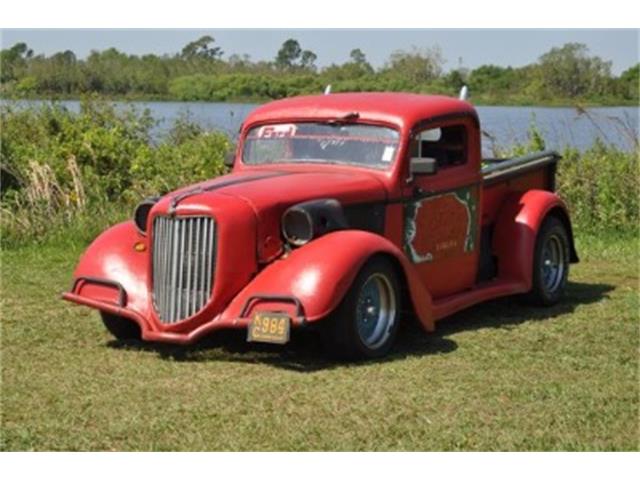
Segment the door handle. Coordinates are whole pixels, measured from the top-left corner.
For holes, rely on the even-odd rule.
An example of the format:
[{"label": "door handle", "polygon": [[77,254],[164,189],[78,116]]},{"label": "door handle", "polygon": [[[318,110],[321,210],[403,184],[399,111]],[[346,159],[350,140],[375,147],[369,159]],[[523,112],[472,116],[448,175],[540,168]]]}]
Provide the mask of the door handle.
[{"label": "door handle", "polygon": [[435,194],[435,192],[431,190],[426,190],[416,185],[413,189],[413,196],[416,197],[427,197]]}]

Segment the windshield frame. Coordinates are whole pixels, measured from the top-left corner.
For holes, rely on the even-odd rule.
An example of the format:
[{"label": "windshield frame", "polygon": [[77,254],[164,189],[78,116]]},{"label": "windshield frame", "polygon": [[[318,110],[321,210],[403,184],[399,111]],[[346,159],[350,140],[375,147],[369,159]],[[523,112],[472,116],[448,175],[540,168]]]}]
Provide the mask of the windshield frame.
[{"label": "windshield frame", "polygon": [[[272,121],[258,122],[247,125],[243,130],[239,147],[239,159],[242,166],[250,168],[255,167],[267,167],[273,165],[288,165],[303,166],[307,165],[342,166],[357,168],[362,168],[381,172],[393,170],[397,164],[399,160],[402,147],[402,129],[397,125],[386,122],[364,120],[360,119],[353,121],[341,121],[334,118],[305,118],[287,119],[283,118]],[[397,140],[394,144],[395,148],[392,159],[388,163],[382,164],[370,164],[354,161],[335,161],[324,159],[303,159],[305,161],[280,159],[279,161],[267,163],[249,163],[245,161],[245,150],[248,134],[253,130],[262,127],[272,125],[299,124],[311,124],[345,126],[367,126],[383,128],[394,131],[397,135]]]}]

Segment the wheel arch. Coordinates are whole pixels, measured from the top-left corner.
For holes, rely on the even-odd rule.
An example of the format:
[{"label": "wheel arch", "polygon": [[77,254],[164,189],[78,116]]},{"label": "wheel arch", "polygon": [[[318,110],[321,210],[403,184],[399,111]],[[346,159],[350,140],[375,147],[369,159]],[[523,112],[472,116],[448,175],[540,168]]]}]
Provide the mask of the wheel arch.
[{"label": "wheel arch", "polygon": [[569,238],[570,260],[571,263],[579,263],[579,258],[575,247],[573,230],[569,215],[566,209],[559,205],[551,208],[546,214],[545,218],[549,216],[553,216],[559,219],[563,224],[567,232]]},{"label": "wheel arch", "polygon": [[513,281],[521,282],[526,289],[530,289],[532,284],[533,258],[538,233],[545,219],[550,215],[556,216],[564,225],[570,238],[570,261],[576,263],[578,258],[573,239],[573,233],[567,207],[559,196],[555,193],[543,190],[531,190],[524,192],[517,192],[512,194],[505,199],[496,221],[493,239],[492,250],[498,259],[498,275]]},{"label": "wheel arch", "polygon": [[[406,271],[398,257],[386,251],[379,251],[369,256],[364,264],[377,258],[385,258],[392,266],[400,287],[400,300],[402,308],[405,311],[410,310],[411,313],[417,316],[417,313],[411,293],[410,294],[409,282]],[[404,320],[400,317],[401,324]]]},{"label": "wheel arch", "polygon": [[[121,312],[126,305],[128,311],[136,312],[142,318],[147,318],[149,310],[148,274],[148,239],[140,235],[132,220],[114,225],[103,232],[86,248],[79,260],[73,274],[74,283],[71,293],[80,295],[86,299],[105,302],[110,306],[117,293],[116,286],[121,289],[122,300],[120,305],[113,307],[112,313]],[[140,244],[145,247],[140,251],[135,249],[135,244]],[[108,282],[114,284],[108,288],[100,285]],[[134,320],[140,324],[140,319],[136,316]]]},{"label": "wheel arch", "polygon": [[[433,317],[431,309],[431,297],[420,281],[417,273],[402,251],[386,238],[370,232],[355,230],[342,230],[333,232],[314,240],[306,245],[292,251],[290,255],[274,262],[261,271],[234,299],[224,313],[223,317],[237,317],[249,299],[256,296],[272,296],[295,297],[300,301],[306,318],[311,323],[325,318],[336,309],[352,285],[358,273],[365,263],[376,256],[382,256],[389,259],[398,276],[403,291],[408,292],[409,302],[424,328],[431,332],[434,328]],[[254,309],[246,309],[246,314],[251,314]],[[264,307],[278,308],[271,304]],[[259,310],[256,304],[255,311]]]}]

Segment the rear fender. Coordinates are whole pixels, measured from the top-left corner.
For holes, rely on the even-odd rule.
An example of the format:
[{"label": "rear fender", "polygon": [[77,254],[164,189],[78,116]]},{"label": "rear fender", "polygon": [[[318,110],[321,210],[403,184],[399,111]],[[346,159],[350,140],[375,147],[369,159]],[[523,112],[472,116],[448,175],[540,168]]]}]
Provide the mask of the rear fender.
[{"label": "rear fender", "polygon": [[[387,255],[391,258],[404,276],[415,311],[425,329],[431,332],[434,328],[431,306],[431,298],[421,282],[416,271],[399,248],[385,238],[370,232],[355,230],[343,230],[330,233],[292,251],[289,255],[275,261],[263,269],[234,299],[222,315],[223,320],[250,316],[255,312],[265,310],[269,311],[280,310],[296,315],[295,301],[299,301],[302,312],[306,321],[312,322],[320,320],[330,314],[338,305],[350,287],[360,269],[370,257],[379,254]],[[274,300],[274,297],[292,297],[292,302]]]},{"label": "rear fender", "polygon": [[499,277],[521,282],[528,292],[532,285],[533,259],[537,234],[545,218],[549,215],[556,215],[565,224],[569,237],[571,262],[576,263],[578,259],[573,240],[573,234],[567,207],[557,194],[543,190],[530,190],[524,193],[514,193],[506,198],[497,219],[493,237],[493,252],[498,258],[498,267]]},{"label": "rear fender", "polygon": [[[147,284],[148,268],[148,250],[147,239],[138,233],[133,221],[128,221],[116,225],[108,229],[95,239],[83,254],[74,273],[74,293],[84,298],[99,302],[116,303],[130,311],[140,314],[133,319],[140,322],[140,318],[148,318],[149,301]],[[87,278],[105,281],[120,285],[126,294],[122,295],[116,287],[91,281],[85,281],[81,278]],[[134,247],[136,243],[143,244],[145,248],[138,252]]]}]

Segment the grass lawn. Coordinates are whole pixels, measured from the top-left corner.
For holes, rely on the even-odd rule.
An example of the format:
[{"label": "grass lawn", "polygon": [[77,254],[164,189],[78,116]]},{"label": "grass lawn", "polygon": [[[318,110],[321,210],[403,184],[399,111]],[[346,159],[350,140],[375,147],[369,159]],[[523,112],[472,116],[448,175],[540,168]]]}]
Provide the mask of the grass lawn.
[{"label": "grass lawn", "polygon": [[298,336],[286,349],[245,345],[242,333],[216,335],[191,348],[119,343],[111,339],[94,311],[60,301],[60,293],[70,286],[71,273],[82,248],[78,246],[30,247],[2,252],[1,410],[1,450],[639,450],[639,343],[638,244],[634,241],[599,241],[578,239],[582,262],[572,269],[566,301],[550,309],[532,309],[507,298],[467,310],[440,324],[436,334],[426,335],[414,326],[404,327],[392,356],[382,361],[351,366],[324,361],[312,337]]}]

